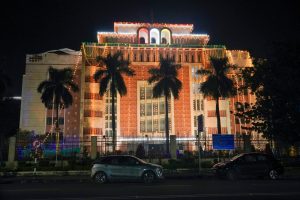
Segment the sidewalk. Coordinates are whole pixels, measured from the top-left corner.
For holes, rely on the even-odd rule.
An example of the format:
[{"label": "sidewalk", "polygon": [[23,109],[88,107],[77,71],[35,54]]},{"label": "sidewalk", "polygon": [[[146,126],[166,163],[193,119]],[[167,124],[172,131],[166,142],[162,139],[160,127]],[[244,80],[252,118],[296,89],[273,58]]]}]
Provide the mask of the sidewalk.
[{"label": "sidewalk", "polygon": [[[61,182],[59,183],[68,182],[78,182],[82,183],[87,182],[92,182],[90,175],[90,170],[84,171],[38,171],[34,174],[33,172],[8,172],[6,173],[0,172],[0,184],[17,183],[40,183]],[[193,170],[187,169],[178,169],[176,170],[165,170],[164,175],[166,179],[218,179],[214,175],[210,169],[202,169],[200,176],[198,170],[194,169]],[[300,168],[293,168],[291,169],[287,168],[285,174],[280,179],[287,180],[300,180]]]}]

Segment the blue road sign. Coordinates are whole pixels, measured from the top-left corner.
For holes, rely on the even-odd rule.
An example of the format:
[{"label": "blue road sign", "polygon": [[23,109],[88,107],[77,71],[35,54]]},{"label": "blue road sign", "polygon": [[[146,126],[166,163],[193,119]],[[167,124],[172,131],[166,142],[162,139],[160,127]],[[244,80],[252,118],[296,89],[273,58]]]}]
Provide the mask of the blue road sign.
[{"label": "blue road sign", "polygon": [[213,138],[213,149],[216,150],[234,150],[234,135],[217,134],[213,134],[212,136]]}]

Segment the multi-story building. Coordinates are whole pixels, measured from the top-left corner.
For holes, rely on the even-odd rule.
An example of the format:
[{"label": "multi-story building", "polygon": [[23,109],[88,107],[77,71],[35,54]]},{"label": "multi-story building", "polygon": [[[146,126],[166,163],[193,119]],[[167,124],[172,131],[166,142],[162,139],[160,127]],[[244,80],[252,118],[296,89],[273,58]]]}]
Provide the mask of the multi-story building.
[{"label": "multi-story building", "polygon": [[[197,118],[201,113],[204,117],[205,130],[201,139],[211,141],[211,135],[217,133],[215,107],[215,101],[210,98],[206,98],[199,92],[199,88],[205,77],[195,74],[198,69],[210,68],[209,57],[219,57],[228,56],[230,63],[240,68],[252,66],[252,61],[248,51],[227,50],[224,45],[209,45],[209,34],[193,34],[193,24],[134,23],[114,22],[114,32],[97,32],[98,43],[82,43],[82,55],[78,52],[70,54],[68,53],[56,54],[54,58],[47,60],[54,52],[49,52],[39,55],[27,55],[26,73],[23,82],[23,97],[20,128],[35,130],[39,133],[51,132],[51,128],[53,115],[51,110],[44,109],[35,91],[37,84],[28,86],[28,81],[33,81],[34,77],[41,77],[35,82],[39,82],[47,77],[46,72],[48,65],[73,67],[75,75],[74,81],[80,85],[80,92],[74,95],[75,101],[73,106],[61,112],[64,136],[80,137],[84,141],[89,141],[92,136],[98,136],[98,141],[111,141],[112,134],[111,111],[111,98],[109,93],[102,97],[99,94],[99,83],[94,81],[93,76],[98,68],[96,57],[115,53],[121,50],[124,58],[130,60],[130,67],[135,70],[135,76],[131,77],[123,76],[127,87],[127,95],[122,97],[118,96],[115,104],[116,116],[118,149],[130,150],[132,142],[147,140],[157,144],[165,142],[164,98],[153,99],[152,91],[153,85],[147,83],[149,76],[148,70],[159,65],[160,57],[171,58],[181,66],[178,77],[182,83],[182,88],[178,100],[171,98],[168,104],[169,110],[169,119],[170,135],[176,135],[178,143],[192,142],[196,140],[197,131]],[[222,134],[231,134],[240,135],[245,132],[241,127],[248,125],[234,116],[236,102],[255,102],[255,97],[246,91],[232,98],[220,100],[220,109]],[[230,72],[229,76],[233,79],[238,87],[244,84],[239,69]],[[36,62],[28,60],[32,58],[41,56],[43,61]],[[30,108],[39,108],[39,117],[34,117],[35,110]],[[34,101],[26,96],[34,93]],[[211,148],[209,141],[206,147]],[[87,147],[91,143],[84,143]],[[69,61],[65,63],[64,57]]]}]

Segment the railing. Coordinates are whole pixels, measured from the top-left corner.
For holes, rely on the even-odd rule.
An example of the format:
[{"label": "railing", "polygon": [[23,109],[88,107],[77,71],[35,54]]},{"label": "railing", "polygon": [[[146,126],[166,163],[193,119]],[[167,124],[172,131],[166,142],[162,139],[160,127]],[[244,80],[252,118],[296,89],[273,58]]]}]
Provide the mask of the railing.
[{"label": "railing", "polygon": [[189,44],[158,44],[160,45],[154,44],[156,45],[148,44],[140,44],[122,43],[93,43],[85,42],[82,44],[89,46],[110,46],[127,47],[147,47],[149,48],[154,47],[171,48],[217,48],[226,49],[225,45],[207,45]]}]

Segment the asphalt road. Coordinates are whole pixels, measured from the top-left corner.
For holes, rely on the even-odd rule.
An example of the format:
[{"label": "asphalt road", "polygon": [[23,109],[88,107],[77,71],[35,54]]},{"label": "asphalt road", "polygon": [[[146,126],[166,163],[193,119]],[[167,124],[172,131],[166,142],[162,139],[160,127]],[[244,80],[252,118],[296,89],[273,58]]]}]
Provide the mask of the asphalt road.
[{"label": "asphalt road", "polygon": [[166,180],[163,182],[150,185],[146,185],[142,183],[110,183],[103,185],[98,185],[91,182],[83,182],[81,183],[77,181],[58,183],[51,182],[47,183],[8,183],[0,185],[1,194],[0,199],[3,200],[10,199],[14,200],[21,199],[51,199],[68,200],[72,199],[76,200],[80,199],[91,200],[122,199],[206,199],[227,199],[233,200],[237,199],[242,200],[265,199],[300,199],[300,180],[280,180],[276,181],[264,180],[238,180],[238,181],[193,179],[194,180]]}]

